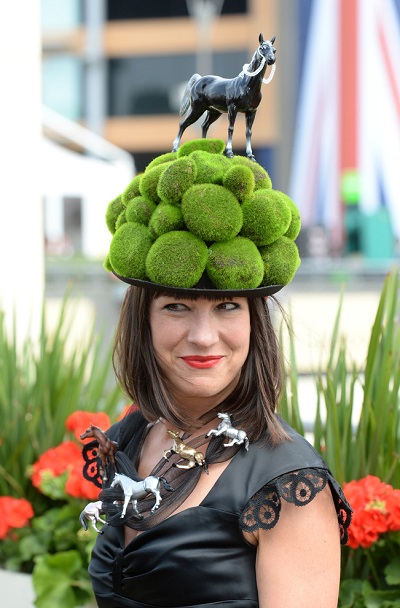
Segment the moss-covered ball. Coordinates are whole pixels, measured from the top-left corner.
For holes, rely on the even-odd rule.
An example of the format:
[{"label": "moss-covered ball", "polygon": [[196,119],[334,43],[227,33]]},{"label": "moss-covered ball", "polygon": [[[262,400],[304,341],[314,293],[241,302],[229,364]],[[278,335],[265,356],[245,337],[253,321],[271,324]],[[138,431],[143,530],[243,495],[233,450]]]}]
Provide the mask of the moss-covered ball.
[{"label": "moss-covered ball", "polygon": [[258,287],[262,280],[264,272],[264,268],[260,253],[254,243],[248,239],[239,236],[225,242],[215,243],[210,247],[210,253],[206,268],[207,274],[215,286],[219,289],[250,289]]},{"label": "moss-covered ball", "polygon": [[185,228],[182,212],[180,206],[166,203],[160,203],[156,208],[150,220],[149,225],[150,234],[154,238],[156,238],[167,232],[181,230]]},{"label": "moss-covered ball", "polygon": [[177,159],[177,152],[169,152],[164,154],[163,154],[156,157],[147,165],[146,170],[146,171],[160,164],[167,162],[173,161]]},{"label": "moss-covered ball", "polygon": [[194,184],[196,176],[197,170],[195,162],[191,159],[187,157],[183,157],[172,163],[170,165],[161,175],[158,182],[157,193],[161,200],[167,203],[178,203],[186,191]]},{"label": "moss-covered ball", "polygon": [[250,198],[243,202],[242,206],[243,218],[243,226],[241,232],[242,235],[250,239],[258,246],[268,245],[284,234],[288,230],[291,220],[292,215],[289,206],[282,198],[279,193],[273,190],[260,190],[255,192]]},{"label": "moss-covered ball", "polygon": [[301,218],[299,210],[291,198],[283,192],[279,192],[280,196],[286,203],[290,209],[291,213],[291,221],[287,230],[283,236],[284,236],[292,240],[296,239],[300,231],[301,227]]},{"label": "moss-covered ball", "polygon": [[219,154],[213,154],[209,152],[197,150],[189,154],[189,158],[193,159],[196,164],[197,172],[195,183],[209,183],[222,184],[223,178],[225,174],[230,167],[229,161],[226,156]]},{"label": "moss-covered ball", "polygon": [[105,218],[107,226],[112,235],[116,230],[116,223],[120,213],[124,210],[124,206],[122,202],[122,195],[119,195],[111,201],[108,205]]},{"label": "moss-covered ball", "polygon": [[251,160],[246,157],[240,156],[235,156],[229,161],[234,165],[241,165],[246,166],[251,169],[254,175],[255,181],[255,190],[262,189],[272,189],[272,183],[269,175],[265,169],[260,165],[258,163]]},{"label": "moss-covered ball", "polygon": [[225,148],[225,142],[221,139],[211,139],[203,138],[201,139],[197,139],[186,142],[179,147],[177,153],[179,158],[187,156],[191,153],[196,150],[202,150],[210,153],[217,154],[222,154]]},{"label": "moss-covered ball", "polygon": [[240,202],[241,202],[250,197],[255,188],[255,180],[253,171],[248,167],[244,165],[235,165],[226,172],[223,179],[223,185],[231,191]]},{"label": "moss-covered ball", "polygon": [[176,287],[186,288],[190,288],[196,285],[200,279],[204,271],[208,257],[208,249],[204,242],[196,236],[185,231],[173,231],[160,236],[153,244],[147,256],[146,263],[146,272],[151,281],[158,284]]},{"label": "moss-covered ball", "polygon": [[295,243],[289,238],[282,236],[272,244],[260,248],[260,252],[264,267],[264,275],[262,281],[262,285],[287,285],[293,278],[300,263],[300,259],[298,249]]},{"label": "moss-covered ball", "polygon": [[145,225],[148,225],[150,218],[155,210],[157,206],[153,202],[141,196],[137,196],[128,203],[125,212],[127,221],[134,222]]},{"label": "moss-covered ball", "polygon": [[159,179],[164,172],[171,164],[171,162],[164,162],[164,163],[157,165],[152,168],[146,170],[141,179],[139,189],[142,196],[150,200],[156,204],[160,203],[160,198],[157,191]]},{"label": "moss-covered ball", "polygon": [[140,192],[139,187],[142,176],[142,174],[137,174],[132,180],[125,189],[122,194],[122,203],[126,206],[131,199],[139,196]]},{"label": "moss-covered ball", "polygon": [[118,228],[122,226],[123,224],[127,222],[126,215],[126,210],[124,209],[119,215],[115,224],[115,229],[118,230]]},{"label": "moss-covered ball", "polygon": [[110,244],[109,259],[112,269],[119,275],[131,278],[146,279],[145,264],[146,257],[152,245],[153,241],[150,235],[148,228],[138,223],[129,222],[124,224],[116,231]]},{"label": "moss-covered ball", "polygon": [[239,203],[233,194],[228,190],[221,186],[212,184],[199,184],[191,187],[184,195],[182,199],[182,211],[185,223],[189,231],[195,234],[205,241],[225,241],[230,239],[237,235],[241,229],[243,220],[241,208]]}]

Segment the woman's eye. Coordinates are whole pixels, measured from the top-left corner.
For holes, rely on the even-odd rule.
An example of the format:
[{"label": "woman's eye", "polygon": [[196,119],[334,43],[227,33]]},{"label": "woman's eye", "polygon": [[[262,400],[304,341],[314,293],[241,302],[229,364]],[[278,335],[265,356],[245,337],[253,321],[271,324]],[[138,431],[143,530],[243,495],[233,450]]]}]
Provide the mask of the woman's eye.
[{"label": "woman's eye", "polygon": [[167,310],[174,312],[184,311],[187,310],[187,306],[181,303],[171,303],[164,306],[164,309]]},{"label": "woman's eye", "polygon": [[225,310],[227,311],[231,310],[235,310],[239,308],[239,304],[238,304],[234,302],[224,302],[220,304],[219,304],[217,308],[221,310]]}]

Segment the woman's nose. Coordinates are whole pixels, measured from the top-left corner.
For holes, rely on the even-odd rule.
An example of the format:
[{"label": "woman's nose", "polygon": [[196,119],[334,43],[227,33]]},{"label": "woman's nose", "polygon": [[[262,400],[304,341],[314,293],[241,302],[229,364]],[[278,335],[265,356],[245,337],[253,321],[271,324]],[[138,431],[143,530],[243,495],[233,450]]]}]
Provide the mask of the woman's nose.
[{"label": "woman's nose", "polygon": [[199,346],[208,347],[218,342],[219,336],[216,321],[207,314],[203,314],[194,316],[189,326],[187,335],[188,341]]}]

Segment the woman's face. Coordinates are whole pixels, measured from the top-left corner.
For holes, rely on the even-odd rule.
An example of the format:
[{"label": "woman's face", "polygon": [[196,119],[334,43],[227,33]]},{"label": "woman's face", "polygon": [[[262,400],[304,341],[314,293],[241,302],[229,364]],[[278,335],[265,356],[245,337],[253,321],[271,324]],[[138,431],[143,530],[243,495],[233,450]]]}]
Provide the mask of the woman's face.
[{"label": "woman's face", "polygon": [[156,357],[170,384],[170,389],[180,405],[188,410],[205,410],[215,406],[228,396],[237,384],[241,369],[249,352],[250,334],[250,316],[247,298],[240,297],[226,300],[209,301],[205,299],[192,300],[161,296],[152,301],[150,307],[150,328]]}]

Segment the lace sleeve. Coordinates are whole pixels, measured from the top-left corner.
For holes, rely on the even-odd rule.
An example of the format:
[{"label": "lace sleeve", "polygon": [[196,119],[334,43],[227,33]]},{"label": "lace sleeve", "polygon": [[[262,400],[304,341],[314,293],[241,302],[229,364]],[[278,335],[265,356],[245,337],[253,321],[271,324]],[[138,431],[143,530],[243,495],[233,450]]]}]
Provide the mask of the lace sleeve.
[{"label": "lace sleeve", "polygon": [[348,538],[348,528],[350,524],[352,510],[345,497],[340,486],[327,469],[306,468],[283,475],[261,488],[247,503],[239,519],[240,528],[246,532],[253,532],[258,529],[270,530],[277,524],[280,515],[282,498],[297,506],[303,506],[309,504],[322,489],[329,483],[331,490],[337,514],[340,533],[341,543],[346,545]]}]

